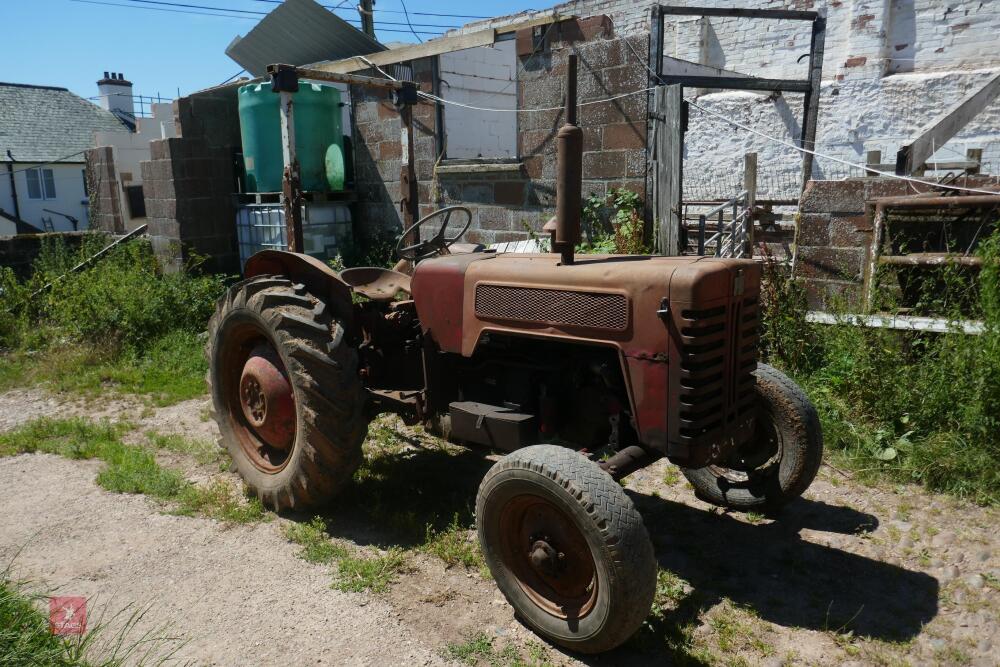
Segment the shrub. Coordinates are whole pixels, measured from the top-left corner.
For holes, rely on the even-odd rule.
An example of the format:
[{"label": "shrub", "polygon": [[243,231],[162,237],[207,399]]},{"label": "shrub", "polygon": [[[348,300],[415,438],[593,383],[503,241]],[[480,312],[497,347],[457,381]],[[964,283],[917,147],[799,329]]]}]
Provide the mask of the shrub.
[{"label": "shrub", "polygon": [[613,188],[604,198],[593,194],[584,203],[582,214],[582,231],[585,241],[578,246],[576,251],[582,253],[619,254],[644,254],[650,252],[650,248],[644,237],[644,224],[642,213],[643,202],[638,194],[626,188]]},{"label": "shrub", "polygon": [[198,275],[194,264],[181,272],[164,274],[147,240],[134,240],[116,247],[81,270],[72,273],[68,271],[106,245],[107,236],[89,235],[78,250],[72,250],[59,240],[47,240],[33,266],[32,277],[19,282],[9,270],[0,270],[0,293],[4,296],[0,313],[0,348],[7,350],[0,385],[49,381],[58,389],[99,389],[110,381],[127,391],[153,394],[160,403],[181,400],[202,393],[205,368],[199,337],[225,287],[225,276]]},{"label": "shrub", "polygon": [[983,334],[909,332],[850,325],[813,325],[805,321],[806,301],[801,287],[772,262],[768,262],[762,293],[762,358],[789,371],[806,388],[821,414],[827,446],[866,473],[884,474],[987,503],[1000,502],[1000,324],[1000,236],[996,235],[979,245],[984,265],[975,281],[954,269],[942,268],[911,281],[907,291],[918,311],[943,313],[950,319],[971,318],[983,321]]}]

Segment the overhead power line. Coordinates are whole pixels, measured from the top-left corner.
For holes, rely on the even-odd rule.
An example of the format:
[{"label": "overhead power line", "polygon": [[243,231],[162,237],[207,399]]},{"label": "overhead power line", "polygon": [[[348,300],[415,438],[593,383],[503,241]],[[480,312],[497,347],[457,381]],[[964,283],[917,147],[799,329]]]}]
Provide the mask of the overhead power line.
[{"label": "overhead power line", "polygon": [[411,31],[421,44],[423,41],[414,29],[414,25],[410,21],[409,14],[406,7],[405,0],[400,0],[400,3],[403,9],[405,17],[406,22]]},{"label": "overhead power line", "polygon": [[[157,2],[157,4],[173,7],[181,7],[181,9],[133,4],[123,4],[98,0],[68,0],[71,2],[131,9],[149,10],[203,16],[257,20],[267,14],[266,12],[254,12],[250,15],[224,13],[231,11],[225,8],[165,2]],[[411,33],[408,24],[402,22],[376,21],[376,25],[381,32],[400,33]],[[412,24],[416,27],[449,29],[459,26],[455,26],[432,24]],[[440,36],[444,32],[427,30],[420,30],[416,31],[423,35]],[[360,20],[340,17],[349,23],[360,24]],[[153,0],[122,0],[126,2],[140,2],[149,3]],[[407,26],[406,29],[387,28],[382,26]],[[210,10],[218,13],[211,13],[207,11],[197,11],[200,9]]]},{"label": "overhead power line", "polygon": [[[266,16],[269,12],[197,4],[183,3],[170,0],[122,0],[125,2],[144,5],[152,5],[191,9],[206,10],[241,14],[255,16]],[[394,25],[412,27],[428,27],[454,29],[462,26],[443,24],[410,24],[408,20],[405,22],[392,22],[388,21],[378,22],[384,25]]]},{"label": "overhead power line", "polygon": [[[488,19],[496,17],[481,15],[467,15],[443,13],[408,11],[380,9],[376,8],[372,10],[377,13],[396,14],[404,14],[408,13],[417,16],[429,16],[453,18],[476,19]],[[351,0],[346,0],[336,5],[321,5],[325,8],[330,9],[340,9]],[[252,1],[272,4],[282,4],[285,0],[254,0]]]}]

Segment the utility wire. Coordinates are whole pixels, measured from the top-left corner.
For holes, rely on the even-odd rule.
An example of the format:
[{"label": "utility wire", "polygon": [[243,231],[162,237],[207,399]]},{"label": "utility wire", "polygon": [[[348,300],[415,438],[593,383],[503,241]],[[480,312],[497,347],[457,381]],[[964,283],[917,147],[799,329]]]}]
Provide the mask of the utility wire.
[{"label": "utility wire", "polygon": [[[477,15],[467,15],[427,12],[420,12],[414,11],[409,13],[413,15],[442,17],[453,18],[482,19],[489,19],[496,17]],[[351,0],[345,0],[336,6],[326,5],[320,5],[325,8],[330,9],[340,9]],[[374,12],[397,14],[404,14],[404,11],[376,9],[371,10]],[[282,4],[285,0],[253,0],[253,1],[271,4]]]},{"label": "utility wire", "polygon": [[[71,2],[134,9],[140,9],[203,16],[208,16],[254,20],[258,20],[258,16],[266,16],[266,12],[257,12],[252,15],[238,15],[222,13],[211,13],[188,8],[184,9],[173,9],[141,5],[115,3],[98,0],[68,0]],[[412,24],[416,27],[439,28],[450,29],[460,27],[456,26],[433,24]],[[402,33],[410,33],[411,29],[380,28],[381,32]],[[402,22],[381,22],[376,22],[376,26],[396,25],[401,26],[409,26]],[[419,34],[435,36],[441,36],[444,32],[421,30]],[[203,6],[204,8],[218,12],[233,11],[223,8]],[[360,20],[340,17],[349,23],[360,24]],[[174,5],[174,3],[160,2],[158,4]],[[127,2],[137,2],[141,0],[123,0]],[[191,7],[191,5],[178,5],[182,7]]]},{"label": "utility wire", "polygon": [[405,16],[406,22],[414,36],[418,39],[418,42],[422,43],[423,41],[417,33],[413,28],[413,26],[410,22],[409,14],[406,5],[405,0],[400,0],[401,5]]},{"label": "utility wire", "polygon": [[[125,2],[146,5],[153,5],[205,10],[244,14],[258,16],[267,16],[269,12],[262,11],[241,9],[195,4],[183,3],[167,0],[122,0]],[[411,28],[414,26],[421,27],[436,27],[452,29],[461,27],[461,26],[445,24],[414,24],[410,25],[408,18],[406,23],[400,22],[380,22],[384,25],[397,25],[401,26],[405,25]]]},{"label": "utility wire", "polygon": [[242,74],[246,72],[245,68],[240,70],[240,71],[233,75],[228,78],[219,84],[217,86],[221,86],[226,84],[240,76]]},{"label": "utility wire", "polygon": [[[45,162],[35,163],[31,163],[35,166],[14,170],[11,172],[1,172],[16,174],[46,166],[60,163],[72,157],[83,154],[90,149],[86,149]],[[5,158],[0,160],[4,162],[11,162],[10,157],[0,156],[0,158]]]}]

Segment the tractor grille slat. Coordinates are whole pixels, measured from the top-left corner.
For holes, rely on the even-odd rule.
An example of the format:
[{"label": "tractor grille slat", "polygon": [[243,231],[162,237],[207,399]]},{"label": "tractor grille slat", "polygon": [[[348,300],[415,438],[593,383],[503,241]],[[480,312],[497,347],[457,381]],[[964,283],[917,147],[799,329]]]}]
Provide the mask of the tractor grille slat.
[{"label": "tractor grille slat", "polygon": [[691,445],[720,441],[731,426],[745,419],[756,406],[755,380],[758,315],[757,298],[737,299],[726,305],[712,308],[683,310],[678,324],[679,366],[677,371],[679,395],[678,436]]},{"label": "tractor grille slat", "polygon": [[476,286],[475,299],[476,316],[486,319],[498,319],[619,331],[625,331],[629,325],[629,305],[626,296],[619,294],[481,284]]}]

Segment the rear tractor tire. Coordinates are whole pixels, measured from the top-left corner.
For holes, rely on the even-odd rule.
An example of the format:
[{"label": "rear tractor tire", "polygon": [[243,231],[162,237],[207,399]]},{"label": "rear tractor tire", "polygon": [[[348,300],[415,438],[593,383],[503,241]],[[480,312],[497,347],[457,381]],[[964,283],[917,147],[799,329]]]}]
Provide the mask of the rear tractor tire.
[{"label": "rear tractor tire", "polygon": [[741,510],[767,509],[774,510],[802,495],[814,479],[822,462],[823,446],[821,427],[816,410],[802,389],[786,375],[769,365],[760,364],[756,372],[757,410],[756,434],[753,440],[736,451],[726,463],[694,469],[681,468],[701,499],[720,506]]},{"label": "rear tractor tire", "polygon": [[324,303],[306,291],[304,287],[280,276],[260,276],[235,284],[219,301],[209,324],[206,351],[209,363],[208,379],[215,417],[222,435],[220,443],[230,454],[237,470],[249,488],[268,507],[276,511],[291,508],[298,510],[324,505],[349,479],[361,461],[361,445],[367,430],[363,389],[357,373],[357,352],[345,342],[343,326],[329,315]]},{"label": "rear tractor tire", "polygon": [[573,651],[591,654],[609,650],[625,642],[640,626],[649,613],[655,590],[657,566],[649,536],[639,514],[621,486],[596,464],[572,450],[552,445],[539,445],[517,450],[496,463],[484,478],[477,497],[476,514],[478,537],[487,563],[496,583],[523,622],[540,634]]}]

